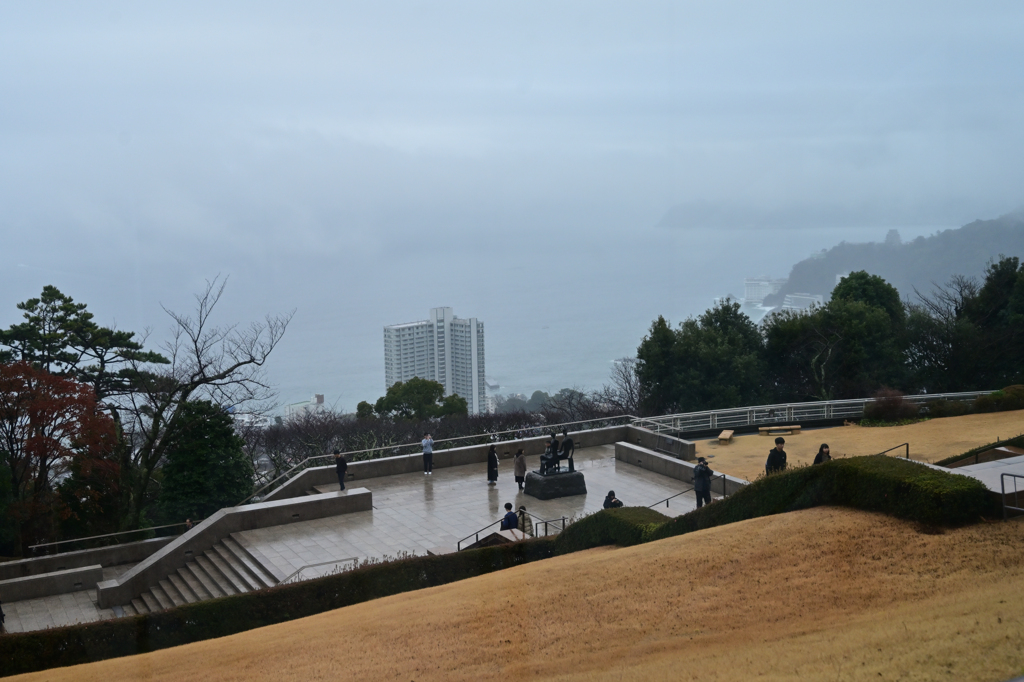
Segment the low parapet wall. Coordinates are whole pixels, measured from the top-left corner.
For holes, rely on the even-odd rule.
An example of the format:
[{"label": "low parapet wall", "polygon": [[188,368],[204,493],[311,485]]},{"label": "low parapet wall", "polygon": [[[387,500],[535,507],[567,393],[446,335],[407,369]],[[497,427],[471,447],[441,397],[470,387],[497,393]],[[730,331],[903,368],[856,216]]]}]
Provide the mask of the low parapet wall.
[{"label": "low parapet wall", "polygon": [[628,426],[628,438],[623,439],[659,453],[688,461],[696,461],[696,443],[665,434],[660,434],[640,427]]},{"label": "low parapet wall", "polygon": [[305,496],[300,498],[271,501],[220,510],[115,580],[102,581],[97,586],[99,608],[109,608],[127,603],[198,555],[214,546],[218,541],[236,532],[322,518],[372,509],[372,494],[363,487],[344,491]]},{"label": "low parapet wall", "polygon": [[100,548],[81,550],[52,555],[0,563],[0,581],[7,580],[97,565],[110,566],[140,562],[174,540],[174,537],[163,537]]},{"label": "low parapet wall", "polygon": [[81,567],[0,581],[0,601],[12,602],[90,589],[96,586],[103,576],[102,566],[96,565]]},{"label": "low parapet wall", "polygon": [[[349,462],[347,471],[354,482],[386,476],[419,472],[423,469],[421,453],[353,462]],[[337,483],[334,465],[308,468],[269,493],[263,501],[287,499],[302,496],[315,487]],[[609,444],[632,437],[634,440],[642,436],[641,432],[657,436],[649,431],[623,425],[569,433],[577,448]],[[485,462],[490,444],[477,445],[433,451],[433,468],[437,469]],[[495,443],[500,458],[511,458],[521,447],[527,456],[543,454],[548,436],[540,436]]]},{"label": "low parapet wall", "polygon": [[[615,447],[615,453],[616,459],[687,483],[692,484],[695,464],[671,457],[628,442],[616,442]],[[723,495],[731,495],[749,483],[745,480],[715,472],[715,476],[711,482],[711,492]]]}]

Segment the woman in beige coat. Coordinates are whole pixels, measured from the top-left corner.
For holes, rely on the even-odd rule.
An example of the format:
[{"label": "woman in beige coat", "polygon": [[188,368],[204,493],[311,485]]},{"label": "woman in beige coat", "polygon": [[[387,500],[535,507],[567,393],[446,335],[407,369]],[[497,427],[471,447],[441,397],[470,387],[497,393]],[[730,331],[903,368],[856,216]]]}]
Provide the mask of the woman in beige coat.
[{"label": "woman in beige coat", "polygon": [[515,455],[513,464],[514,470],[514,476],[520,491],[524,490],[524,484],[526,473],[526,462],[524,453],[522,449],[519,449]]}]

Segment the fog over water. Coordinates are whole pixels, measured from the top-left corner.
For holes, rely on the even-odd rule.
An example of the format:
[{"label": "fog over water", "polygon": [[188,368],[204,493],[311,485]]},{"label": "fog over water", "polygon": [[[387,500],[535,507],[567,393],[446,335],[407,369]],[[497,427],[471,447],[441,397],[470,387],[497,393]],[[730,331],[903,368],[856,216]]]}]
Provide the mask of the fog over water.
[{"label": "fog over water", "polygon": [[159,305],[185,311],[208,277],[229,276],[221,319],[241,323],[295,308],[293,323],[267,369],[285,403],[320,393],[343,410],[384,393],[382,326],[425,318],[431,306],[485,321],[487,375],[507,392],[600,387],[614,358],[630,354],[659,313],[675,322],[703,311],[717,295],[741,294],[745,276],[785,276],[795,262],[841,241],[881,240],[895,226],[905,240],[1019,208],[1024,185],[1023,6],[1013,3],[954,6],[878,3],[841,11],[815,3],[502,3],[216,3],[97,3],[0,5],[0,326],[18,321],[16,305],[51,283],[91,308],[100,322],[134,330],[150,329],[156,346],[169,324]]}]

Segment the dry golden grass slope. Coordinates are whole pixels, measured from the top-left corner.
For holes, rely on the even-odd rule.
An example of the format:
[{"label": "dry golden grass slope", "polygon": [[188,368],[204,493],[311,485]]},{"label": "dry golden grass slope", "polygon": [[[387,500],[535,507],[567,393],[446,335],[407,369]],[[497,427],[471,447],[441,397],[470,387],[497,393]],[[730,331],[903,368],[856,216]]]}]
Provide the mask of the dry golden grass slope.
[{"label": "dry golden grass slope", "polygon": [[[811,464],[820,444],[828,443],[833,456],[854,456],[874,454],[901,443],[909,442],[912,459],[934,462],[1000,439],[1006,439],[1024,433],[1024,411],[971,415],[930,420],[904,426],[882,427],[847,426],[812,430],[785,437],[789,464]],[[713,457],[709,462],[714,469],[752,481],[762,473],[769,449],[774,446],[774,437],[755,435],[736,436],[728,445],[718,445],[717,440],[702,440],[697,443],[697,455]]]},{"label": "dry golden grass slope", "polygon": [[478,681],[483,680],[885,680],[1005,680],[1024,673],[1024,522],[988,523],[935,535],[886,516],[833,508],[820,508],[740,523],[631,548],[594,550],[539,562],[437,588],[408,593],[238,635],[129,658],[24,676],[16,679],[88,682],[119,680],[299,681],[318,680]]}]

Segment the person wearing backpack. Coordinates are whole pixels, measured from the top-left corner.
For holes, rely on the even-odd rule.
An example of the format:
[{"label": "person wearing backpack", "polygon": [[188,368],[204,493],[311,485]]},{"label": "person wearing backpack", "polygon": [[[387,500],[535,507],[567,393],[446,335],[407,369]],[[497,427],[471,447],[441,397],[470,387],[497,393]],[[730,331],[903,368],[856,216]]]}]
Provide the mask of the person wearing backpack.
[{"label": "person wearing backpack", "polygon": [[699,457],[697,466],[695,467],[693,477],[694,486],[697,502],[697,509],[701,508],[705,504],[710,504],[711,500],[710,483],[713,472],[708,465],[704,457]]}]

